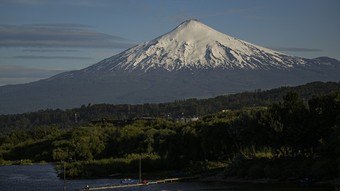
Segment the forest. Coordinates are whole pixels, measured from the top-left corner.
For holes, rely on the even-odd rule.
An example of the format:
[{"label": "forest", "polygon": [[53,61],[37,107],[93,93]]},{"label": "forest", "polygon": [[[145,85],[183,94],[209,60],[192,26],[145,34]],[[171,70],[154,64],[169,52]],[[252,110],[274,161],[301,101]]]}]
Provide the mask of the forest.
[{"label": "forest", "polygon": [[54,125],[64,129],[87,125],[92,121],[101,121],[102,119],[113,120],[126,120],[137,119],[143,117],[163,118],[175,121],[182,118],[200,117],[224,110],[232,110],[241,109],[247,107],[257,107],[266,106],[279,101],[289,92],[297,92],[304,101],[318,95],[326,95],[340,90],[340,82],[313,82],[304,85],[293,87],[284,87],[268,90],[256,90],[252,92],[246,92],[219,96],[214,98],[202,99],[195,99],[179,100],[167,103],[148,103],[135,105],[125,104],[116,105],[110,104],[93,104],[89,103],[78,108],[68,109],[64,110],[58,109],[47,109],[34,112],[19,114],[0,115],[0,134],[18,130]]},{"label": "forest", "polygon": [[[64,111],[60,110],[48,110],[26,114],[1,116],[6,128],[15,128],[15,131],[7,131],[1,134],[0,141],[0,164],[23,164],[33,162],[67,162],[67,177],[77,178],[104,177],[117,173],[138,172],[138,158],[142,157],[143,172],[178,170],[188,171],[195,173],[203,172],[212,167],[222,167],[225,177],[254,178],[268,178],[285,180],[309,177],[316,180],[326,180],[338,178],[340,173],[340,95],[338,83],[322,84],[323,91],[315,87],[317,83],[311,89],[309,83],[298,91],[282,89],[239,94],[240,97],[233,102],[229,102],[232,96],[225,96],[204,100],[189,100],[165,104],[144,105],[143,115],[147,111],[158,112],[158,115],[147,115],[153,116],[152,120],[140,118],[126,124],[117,125],[110,123],[92,123],[88,120],[102,116],[116,118],[119,106],[100,105],[86,106],[76,109]],[[86,121],[80,122],[69,122],[67,127],[62,123],[57,122],[48,124],[38,122],[34,125],[26,126],[32,122],[22,123],[24,127],[11,123],[15,116],[19,118],[23,116],[28,120],[32,120],[36,116],[45,114],[51,117],[53,112],[57,116],[62,113],[71,120],[72,116],[67,114],[76,111],[81,116],[87,116]],[[185,112],[190,116],[198,116],[198,121],[177,121],[172,118],[159,114],[166,111]],[[131,106],[130,112],[137,110],[138,106]],[[201,115],[197,115],[200,107],[204,108]],[[213,106],[217,104],[215,108],[210,108],[203,104]],[[224,107],[216,103],[227,103]],[[108,115],[111,111],[115,111],[112,116]],[[85,115],[82,110],[90,113]],[[124,115],[130,113],[122,111]],[[240,98],[244,96],[253,98]],[[330,88],[325,86],[331,86],[335,89]],[[152,110],[154,106],[156,111]]]}]

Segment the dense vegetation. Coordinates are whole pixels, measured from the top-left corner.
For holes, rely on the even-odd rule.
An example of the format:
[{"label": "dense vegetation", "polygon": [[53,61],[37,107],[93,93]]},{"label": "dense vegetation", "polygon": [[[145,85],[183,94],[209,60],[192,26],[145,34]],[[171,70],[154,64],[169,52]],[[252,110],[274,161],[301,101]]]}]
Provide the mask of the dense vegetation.
[{"label": "dense vegetation", "polygon": [[226,176],[250,177],[255,178],[277,178],[281,179],[310,177],[316,179],[332,179],[340,176],[340,92],[314,97],[304,101],[295,92],[287,92],[282,101],[263,107],[249,107],[232,110],[226,110],[203,116],[198,121],[190,122],[178,122],[160,117],[153,120],[137,120],[132,123],[121,126],[116,126],[108,123],[80,125],[66,129],[59,126],[37,126],[3,134],[0,140],[0,163],[17,160],[46,161],[68,161],[68,176],[79,177],[105,176],[116,173],[137,171],[138,159],[142,156],[143,172],[152,171],[191,168],[197,166],[197,168],[205,167],[212,161],[227,162]]},{"label": "dense vegetation", "polygon": [[63,128],[71,128],[77,126],[82,126],[86,125],[93,120],[100,120],[103,118],[115,120],[132,119],[144,116],[165,118],[173,120],[185,117],[203,116],[218,112],[222,110],[231,109],[241,109],[245,107],[266,106],[274,102],[281,101],[284,95],[292,91],[297,92],[303,100],[307,100],[316,95],[323,95],[338,91],[340,90],[340,83],[330,82],[314,82],[305,85],[294,87],[283,87],[265,91],[257,90],[254,92],[247,92],[228,95],[207,99],[195,99],[181,100],[169,103],[130,105],[126,104],[120,105],[101,104],[91,105],[92,104],[84,105],[79,108],[64,110],[57,109],[55,110],[48,109],[30,113],[7,115],[0,115],[0,123],[1,133],[21,129],[26,129],[54,125]]}]

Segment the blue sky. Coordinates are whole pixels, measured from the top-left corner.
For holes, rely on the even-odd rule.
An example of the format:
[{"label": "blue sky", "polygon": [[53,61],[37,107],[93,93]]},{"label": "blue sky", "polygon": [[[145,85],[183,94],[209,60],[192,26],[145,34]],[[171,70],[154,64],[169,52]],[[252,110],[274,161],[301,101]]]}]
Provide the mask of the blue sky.
[{"label": "blue sky", "polygon": [[202,22],[224,33],[249,42],[297,56],[311,58],[322,56],[332,57],[340,60],[340,0],[288,0],[282,1],[270,0],[160,0],[45,0],[0,0],[0,85],[22,83],[33,81],[51,76],[57,73],[68,70],[81,69],[122,51],[127,48],[141,42],[148,41],[169,31],[186,19],[198,19]]}]

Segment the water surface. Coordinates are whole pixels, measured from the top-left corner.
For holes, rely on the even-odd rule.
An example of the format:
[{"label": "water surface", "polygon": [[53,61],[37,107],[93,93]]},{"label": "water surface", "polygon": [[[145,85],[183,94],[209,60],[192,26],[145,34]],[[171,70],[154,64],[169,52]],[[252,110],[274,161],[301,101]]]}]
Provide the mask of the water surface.
[{"label": "water surface", "polygon": [[[63,180],[59,179],[52,164],[35,164],[33,165],[23,165],[19,166],[15,165],[11,166],[0,166],[0,191],[63,191]],[[131,188],[114,189],[118,191],[308,191],[333,191],[333,187],[300,187],[296,185],[292,185],[276,184],[272,185],[264,184],[257,185],[253,184],[238,184],[216,183],[188,182],[176,182],[174,183],[170,183]],[[81,188],[87,185],[94,186],[117,184],[121,180],[113,179],[88,179],[84,180],[66,180],[67,191],[72,191]]]}]

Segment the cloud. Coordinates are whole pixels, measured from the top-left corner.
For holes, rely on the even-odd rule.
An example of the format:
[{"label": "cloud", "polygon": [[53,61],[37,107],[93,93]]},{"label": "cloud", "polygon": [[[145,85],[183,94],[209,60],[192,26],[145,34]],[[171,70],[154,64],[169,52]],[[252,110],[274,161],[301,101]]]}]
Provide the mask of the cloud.
[{"label": "cloud", "polygon": [[64,70],[47,69],[33,68],[26,67],[14,65],[4,65],[0,66],[0,86],[3,85],[12,84],[25,83],[35,81],[41,79],[47,78],[62,72],[64,72]]},{"label": "cloud", "polygon": [[55,4],[62,5],[81,6],[90,7],[101,7],[109,5],[111,2],[107,0],[57,0],[59,1],[51,0],[0,0],[0,3],[3,4],[8,4],[27,5],[46,5],[44,4],[53,5],[57,5]]},{"label": "cloud", "polygon": [[64,28],[69,29],[86,28],[91,28],[91,26],[89,25],[80,24],[68,23],[58,23],[54,24],[39,24],[23,25],[24,26],[28,26],[44,28]]},{"label": "cloud", "polygon": [[64,72],[64,70],[48,69],[34,68],[21,66],[15,65],[4,65],[0,66],[0,77],[2,78],[6,78],[29,77],[48,76],[52,74],[56,74],[59,73]]},{"label": "cloud", "polygon": [[324,50],[321,49],[309,48],[293,47],[269,47],[270,49],[278,51],[287,52],[320,52]]},{"label": "cloud", "polygon": [[59,52],[67,52],[65,53],[74,52],[80,52],[80,50],[68,49],[23,49],[22,52],[37,52],[41,53],[54,52],[52,53]]},{"label": "cloud", "polygon": [[3,4],[20,4],[29,5],[40,4],[44,2],[43,0],[0,0],[0,3]]},{"label": "cloud", "polygon": [[85,60],[94,59],[90,57],[71,56],[45,56],[29,55],[25,55],[21,56],[14,56],[9,58],[20,59],[63,59],[80,60]]},{"label": "cloud", "polygon": [[114,48],[123,49],[128,48],[134,45],[126,39],[122,37],[113,35],[106,34],[90,30],[90,27],[85,25],[73,24],[35,24],[33,25],[0,25],[0,47],[57,47],[88,48]]}]

